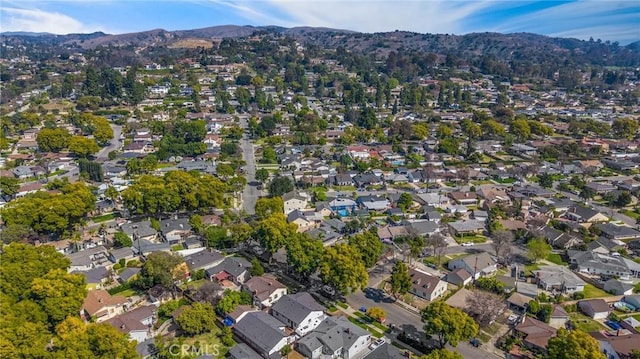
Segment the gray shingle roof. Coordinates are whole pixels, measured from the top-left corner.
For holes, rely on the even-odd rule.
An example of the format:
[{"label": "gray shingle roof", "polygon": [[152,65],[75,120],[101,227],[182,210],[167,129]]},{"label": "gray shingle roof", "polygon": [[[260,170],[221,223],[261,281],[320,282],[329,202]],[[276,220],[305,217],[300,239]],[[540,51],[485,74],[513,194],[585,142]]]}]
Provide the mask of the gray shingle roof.
[{"label": "gray shingle roof", "polygon": [[319,342],[328,349],[327,352],[332,353],[342,349],[350,348],[359,337],[368,335],[368,332],[352,323],[347,320],[343,315],[342,317],[330,317],[326,319],[311,333],[300,340],[299,343],[305,345],[310,348],[317,347],[317,342]]},{"label": "gray shingle roof", "polygon": [[228,353],[230,359],[262,359],[262,357],[245,343],[239,343],[230,349]]},{"label": "gray shingle roof", "polygon": [[239,336],[251,342],[255,347],[263,352],[267,353],[286,336],[282,328],[286,326],[275,318],[263,312],[252,312],[244,316],[233,328],[235,332],[239,334]]},{"label": "gray shingle roof", "polygon": [[272,310],[295,323],[300,323],[311,313],[315,311],[324,311],[324,307],[315,301],[315,300],[307,291],[294,294],[286,295],[279,300],[272,306]]},{"label": "gray shingle roof", "polygon": [[224,257],[219,253],[215,251],[202,250],[202,251],[195,253],[185,257],[185,261],[190,270],[196,270],[211,267],[222,261]]}]

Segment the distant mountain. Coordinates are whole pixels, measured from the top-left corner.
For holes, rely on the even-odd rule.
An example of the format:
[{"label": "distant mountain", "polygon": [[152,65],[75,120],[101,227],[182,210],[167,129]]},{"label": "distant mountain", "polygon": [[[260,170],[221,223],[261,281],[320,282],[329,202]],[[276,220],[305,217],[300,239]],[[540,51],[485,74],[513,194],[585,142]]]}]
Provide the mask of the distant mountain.
[{"label": "distant mountain", "polygon": [[9,36],[30,36],[34,37],[41,36],[50,36],[55,35],[47,32],[26,32],[19,31],[15,32],[0,32],[0,35]]},{"label": "distant mountain", "polygon": [[498,61],[512,61],[538,63],[544,63],[550,61],[568,61],[578,64],[588,63],[601,65],[640,66],[640,41],[627,46],[565,38],[555,38],[527,33],[502,34],[496,33],[476,33],[464,35],[434,34],[424,34],[402,31],[378,33],[361,33],[352,31],[327,28],[305,27],[284,28],[277,26],[250,26],[225,25],[197,29],[170,31],[159,29],[133,33],[111,35],[98,32],[91,34],[52,35],[52,34],[31,35],[11,33],[0,34],[0,38],[4,37],[41,43],[49,45],[78,46],[87,49],[103,46],[123,47],[128,46],[144,47],[153,46],[181,47],[182,43],[198,46],[209,43],[213,38],[237,38],[250,36],[258,32],[264,32],[283,35],[292,37],[305,44],[311,44],[326,48],[342,48],[385,57],[392,51],[418,51],[445,56],[451,54],[468,63],[477,63],[488,57]]}]

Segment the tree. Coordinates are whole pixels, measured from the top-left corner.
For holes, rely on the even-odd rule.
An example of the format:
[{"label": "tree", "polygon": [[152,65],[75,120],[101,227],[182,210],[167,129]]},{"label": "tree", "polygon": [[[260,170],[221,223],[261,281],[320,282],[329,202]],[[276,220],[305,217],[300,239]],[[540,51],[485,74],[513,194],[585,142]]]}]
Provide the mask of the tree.
[{"label": "tree", "polygon": [[273,197],[280,197],[286,193],[293,191],[293,184],[290,179],[286,177],[278,176],[273,179],[269,185],[268,190],[269,188],[269,194]]},{"label": "tree", "polygon": [[360,253],[354,247],[344,243],[340,243],[334,246],[326,248],[325,252],[319,267],[319,274],[323,282],[334,288],[339,292],[346,293],[367,287],[368,279],[368,274]]},{"label": "tree", "polygon": [[204,238],[208,247],[219,249],[223,249],[228,245],[230,241],[230,237],[229,237],[227,228],[223,227],[215,226],[209,226],[204,231]]},{"label": "tree", "polygon": [[460,309],[452,307],[441,301],[431,303],[421,311],[422,321],[426,323],[424,327],[426,335],[436,335],[440,348],[444,348],[447,343],[455,347],[459,341],[467,340],[477,335],[479,329],[475,321]]},{"label": "tree", "polygon": [[413,199],[410,193],[406,192],[402,193],[397,203],[397,206],[403,210],[404,211],[405,211],[409,208],[410,208],[413,203]]},{"label": "tree", "polygon": [[217,303],[216,310],[221,313],[230,313],[235,310],[238,305],[247,305],[251,304],[253,300],[250,294],[246,292],[242,291],[238,292],[229,290],[226,290],[223,295],[222,299]]},{"label": "tree", "polygon": [[510,126],[509,131],[512,135],[516,137],[520,141],[524,141],[528,139],[531,135],[531,129],[528,122],[523,119],[519,119],[513,121]]},{"label": "tree", "polygon": [[361,255],[366,268],[370,268],[374,266],[382,252],[383,247],[381,242],[378,237],[376,232],[372,230],[365,232],[359,233],[348,238],[349,245],[354,247]]},{"label": "tree", "polygon": [[189,217],[189,224],[195,233],[199,234],[203,234],[205,227],[202,216],[198,214],[194,214]]},{"label": "tree", "polygon": [[45,152],[58,152],[63,149],[67,147],[71,138],[71,134],[66,130],[62,128],[44,128],[37,134],[36,140],[39,150]]},{"label": "tree", "polygon": [[552,249],[550,245],[542,238],[536,238],[531,240],[527,244],[527,255],[530,260],[535,263],[539,260],[546,258],[550,254]]},{"label": "tree", "polygon": [[254,238],[258,239],[262,247],[266,249],[268,253],[273,254],[277,252],[281,248],[287,244],[297,231],[296,225],[292,223],[288,223],[283,213],[275,213],[270,216],[265,218],[258,222],[255,228],[253,236]]},{"label": "tree", "polygon": [[386,317],[386,311],[380,307],[371,307],[367,309],[366,314],[372,319],[379,322],[383,322]]},{"label": "tree", "polygon": [[251,276],[260,276],[264,274],[264,269],[261,263],[258,259],[257,257],[254,257],[251,262],[250,272]]},{"label": "tree", "polygon": [[115,187],[111,186],[110,186],[105,190],[105,194],[104,192],[105,197],[111,201],[112,203],[116,201],[119,196],[119,192],[118,191]]},{"label": "tree", "polygon": [[173,254],[165,252],[153,252],[147,256],[146,260],[135,283],[139,287],[143,289],[148,289],[158,284],[172,290],[176,280],[185,278],[186,270],[184,263],[184,258],[178,254]]},{"label": "tree", "polygon": [[429,236],[425,241],[425,245],[431,248],[433,255],[437,257],[438,265],[442,264],[441,263],[441,259],[445,252],[447,247],[447,243],[443,236],[439,232]]},{"label": "tree", "polygon": [[0,177],[0,194],[10,196],[14,196],[18,191],[20,186],[19,181],[17,178],[7,177]]},{"label": "tree", "polygon": [[63,269],[55,269],[48,272],[42,277],[36,278],[32,281],[27,297],[34,302],[39,305],[48,316],[48,322],[52,325],[56,325],[61,322],[67,317],[77,314],[87,294],[86,284],[84,276],[80,274],[72,274]]},{"label": "tree", "polygon": [[263,151],[263,155],[262,162],[269,164],[272,164],[277,163],[277,155],[275,151],[272,147],[265,147]]},{"label": "tree", "polygon": [[56,328],[57,337],[51,341],[54,354],[53,357],[78,358],[113,358],[132,359],[140,357],[136,351],[136,345],[135,341],[131,341],[124,335],[120,333],[117,329],[106,323],[92,324],[87,325],[80,319],[76,317],[69,317]]},{"label": "tree", "polygon": [[217,165],[216,170],[217,175],[225,179],[233,176],[234,172],[233,167],[229,164],[223,163],[221,163]]},{"label": "tree", "polygon": [[438,349],[431,351],[429,354],[421,356],[420,359],[463,359],[464,357],[460,353],[443,349]]},{"label": "tree", "polygon": [[550,339],[548,345],[548,359],[571,359],[575,358],[588,359],[605,359],[606,355],[600,351],[600,346],[597,340],[587,333],[580,330],[576,330],[568,331],[562,328],[557,331],[557,336]]},{"label": "tree", "polygon": [[514,240],[514,236],[512,232],[503,230],[498,230],[492,234],[492,246],[494,249],[496,257],[500,258],[502,255],[508,251],[508,247],[510,247]]},{"label": "tree", "polygon": [[255,175],[256,180],[257,180],[262,183],[264,183],[268,180],[269,176],[270,175],[268,170],[264,168],[261,168],[256,170]]},{"label": "tree", "polygon": [[405,263],[400,261],[397,261],[392,269],[391,274],[389,281],[391,288],[392,293],[396,298],[400,295],[407,293],[411,288],[411,278],[408,272],[408,269]]},{"label": "tree", "polygon": [[492,293],[480,290],[475,290],[468,296],[466,301],[468,313],[473,317],[480,327],[485,327],[493,323],[500,314],[507,308],[503,297]]},{"label": "tree", "polygon": [[286,246],[287,254],[287,263],[301,278],[307,278],[317,270],[324,255],[325,248],[321,240],[315,239],[305,234],[299,234],[292,240],[287,242]]},{"label": "tree", "polygon": [[541,187],[547,188],[551,188],[553,185],[553,178],[550,174],[544,173],[542,173],[538,175],[538,182]]},{"label": "tree", "polygon": [[640,123],[636,120],[629,118],[618,118],[613,121],[611,128],[614,138],[619,138],[632,139],[638,135],[640,126]]},{"label": "tree", "polygon": [[192,336],[199,334],[210,332],[215,326],[215,322],[216,318],[214,308],[208,303],[196,303],[184,309],[176,319],[176,322],[182,331],[186,334]]},{"label": "tree", "polygon": [[268,217],[273,214],[278,213],[283,213],[284,209],[283,201],[281,197],[272,197],[270,198],[262,197],[257,199],[255,207],[255,211],[257,218],[262,219]]},{"label": "tree", "polygon": [[10,225],[6,225],[2,230],[1,235],[2,243],[8,244],[14,242],[21,242],[26,240],[30,238],[34,233],[29,227],[21,224],[12,224]]},{"label": "tree", "polygon": [[114,243],[115,247],[119,248],[130,247],[133,245],[133,242],[129,236],[125,233],[121,231],[119,231],[114,234]]},{"label": "tree", "polygon": [[69,150],[75,154],[80,157],[86,157],[93,154],[98,152],[99,148],[95,140],[82,136],[73,136],[69,141]]}]

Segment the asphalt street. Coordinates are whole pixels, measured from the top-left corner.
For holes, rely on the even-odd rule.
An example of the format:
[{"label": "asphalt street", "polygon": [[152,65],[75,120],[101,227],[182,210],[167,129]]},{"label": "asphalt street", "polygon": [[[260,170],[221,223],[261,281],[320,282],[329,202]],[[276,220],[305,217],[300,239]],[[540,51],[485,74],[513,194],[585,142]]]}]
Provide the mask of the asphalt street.
[{"label": "asphalt street", "polygon": [[[255,213],[255,205],[260,193],[256,185],[256,181],[255,177],[256,167],[253,145],[248,135],[245,133],[240,141],[240,145],[244,162],[245,160],[245,172],[244,172],[247,182],[242,195],[242,207],[247,213],[251,215]],[[245,117],[240,119],[240,124],[243,129],[248,129],[248,121]]]},{"label": "asphalt street", "polygon": [[109,124],[113,130],[114,136],[115,137],[111,140],[109,145],[101,149],[96,155],[96,159],[99,161],[107,161],[109,152],[120,150],[122,143],[121,137],[122,131],[122,126],[113,124]]}]

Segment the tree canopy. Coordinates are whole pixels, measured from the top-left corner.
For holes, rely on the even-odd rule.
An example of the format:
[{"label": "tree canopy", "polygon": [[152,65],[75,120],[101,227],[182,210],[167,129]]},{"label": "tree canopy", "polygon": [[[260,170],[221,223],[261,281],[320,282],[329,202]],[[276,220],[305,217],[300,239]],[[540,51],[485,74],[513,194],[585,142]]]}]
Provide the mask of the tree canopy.
[{"label": "tree canopy", "polygon": [[588,359],[605,359],[606,355],[600,351],[600,346],[597,340],[584,331],[578,330],[567,331],[563,327],[557,331],[557,336],[550,339],[548,345],[548,359],[571,359],[575,358]]},{"label": "tree canopy", "polygon": [[194,303],[194,304],[184,309],[176,319],[176,322],[182,331],[186,334],[191,336],[208,332],[215,328],[215,322],[216,318],[214,308],[208,303]]},{"label": "tree canopy", "polygon": [[391,291],[394,296],[401,295],[407,293],[411,288],[411,278],[408,272],[408,269],[405,263],[401,261],[397,261],[394,265],[391,272],[391,276],[389,281],[391,286]]},{"label": "tree canopy", "polygon": [[444,302],[438,301],[431,303],[421,311],[422,319],[425,324],[424,328],[426,334],[436,336],[440,346],[440,348],[444,348],[447,343],[455,347],[461,340],[467,340],[477,335],[479,329],[474,320],[461,310],[450,306]]},{"label": "tree canopy", "polygon": [[358,290],[367,286],[368,282],[368,274],[362,257],[355,247],[349,245],[344,243],[339,243],[334,246],[326,248],[325,253],[319,267],[319,273],[322,280],[327,284],[339,291],[345,293]]},{"label": "tree canopy", "polygon": [[379,239],[376,230],[371,230],[361,233],[359,233],[349,237],[348,241],[349,245],[354,247],[361,254],[363,262],[366,268],[370,268],[374,266],[381,254],[383,248],[382,243]]},{"label": "tree canopy", "polygon": [[164,286],[165,288],[172,289],[175,281],[179,279],[183,279],[186,273],[181,265],[184,264],[184,259],[181,255],[158,251],[148,255],[144,264],[136,280],[135,284],[139,287],[144,289],[148,289],[158,284]]}]

